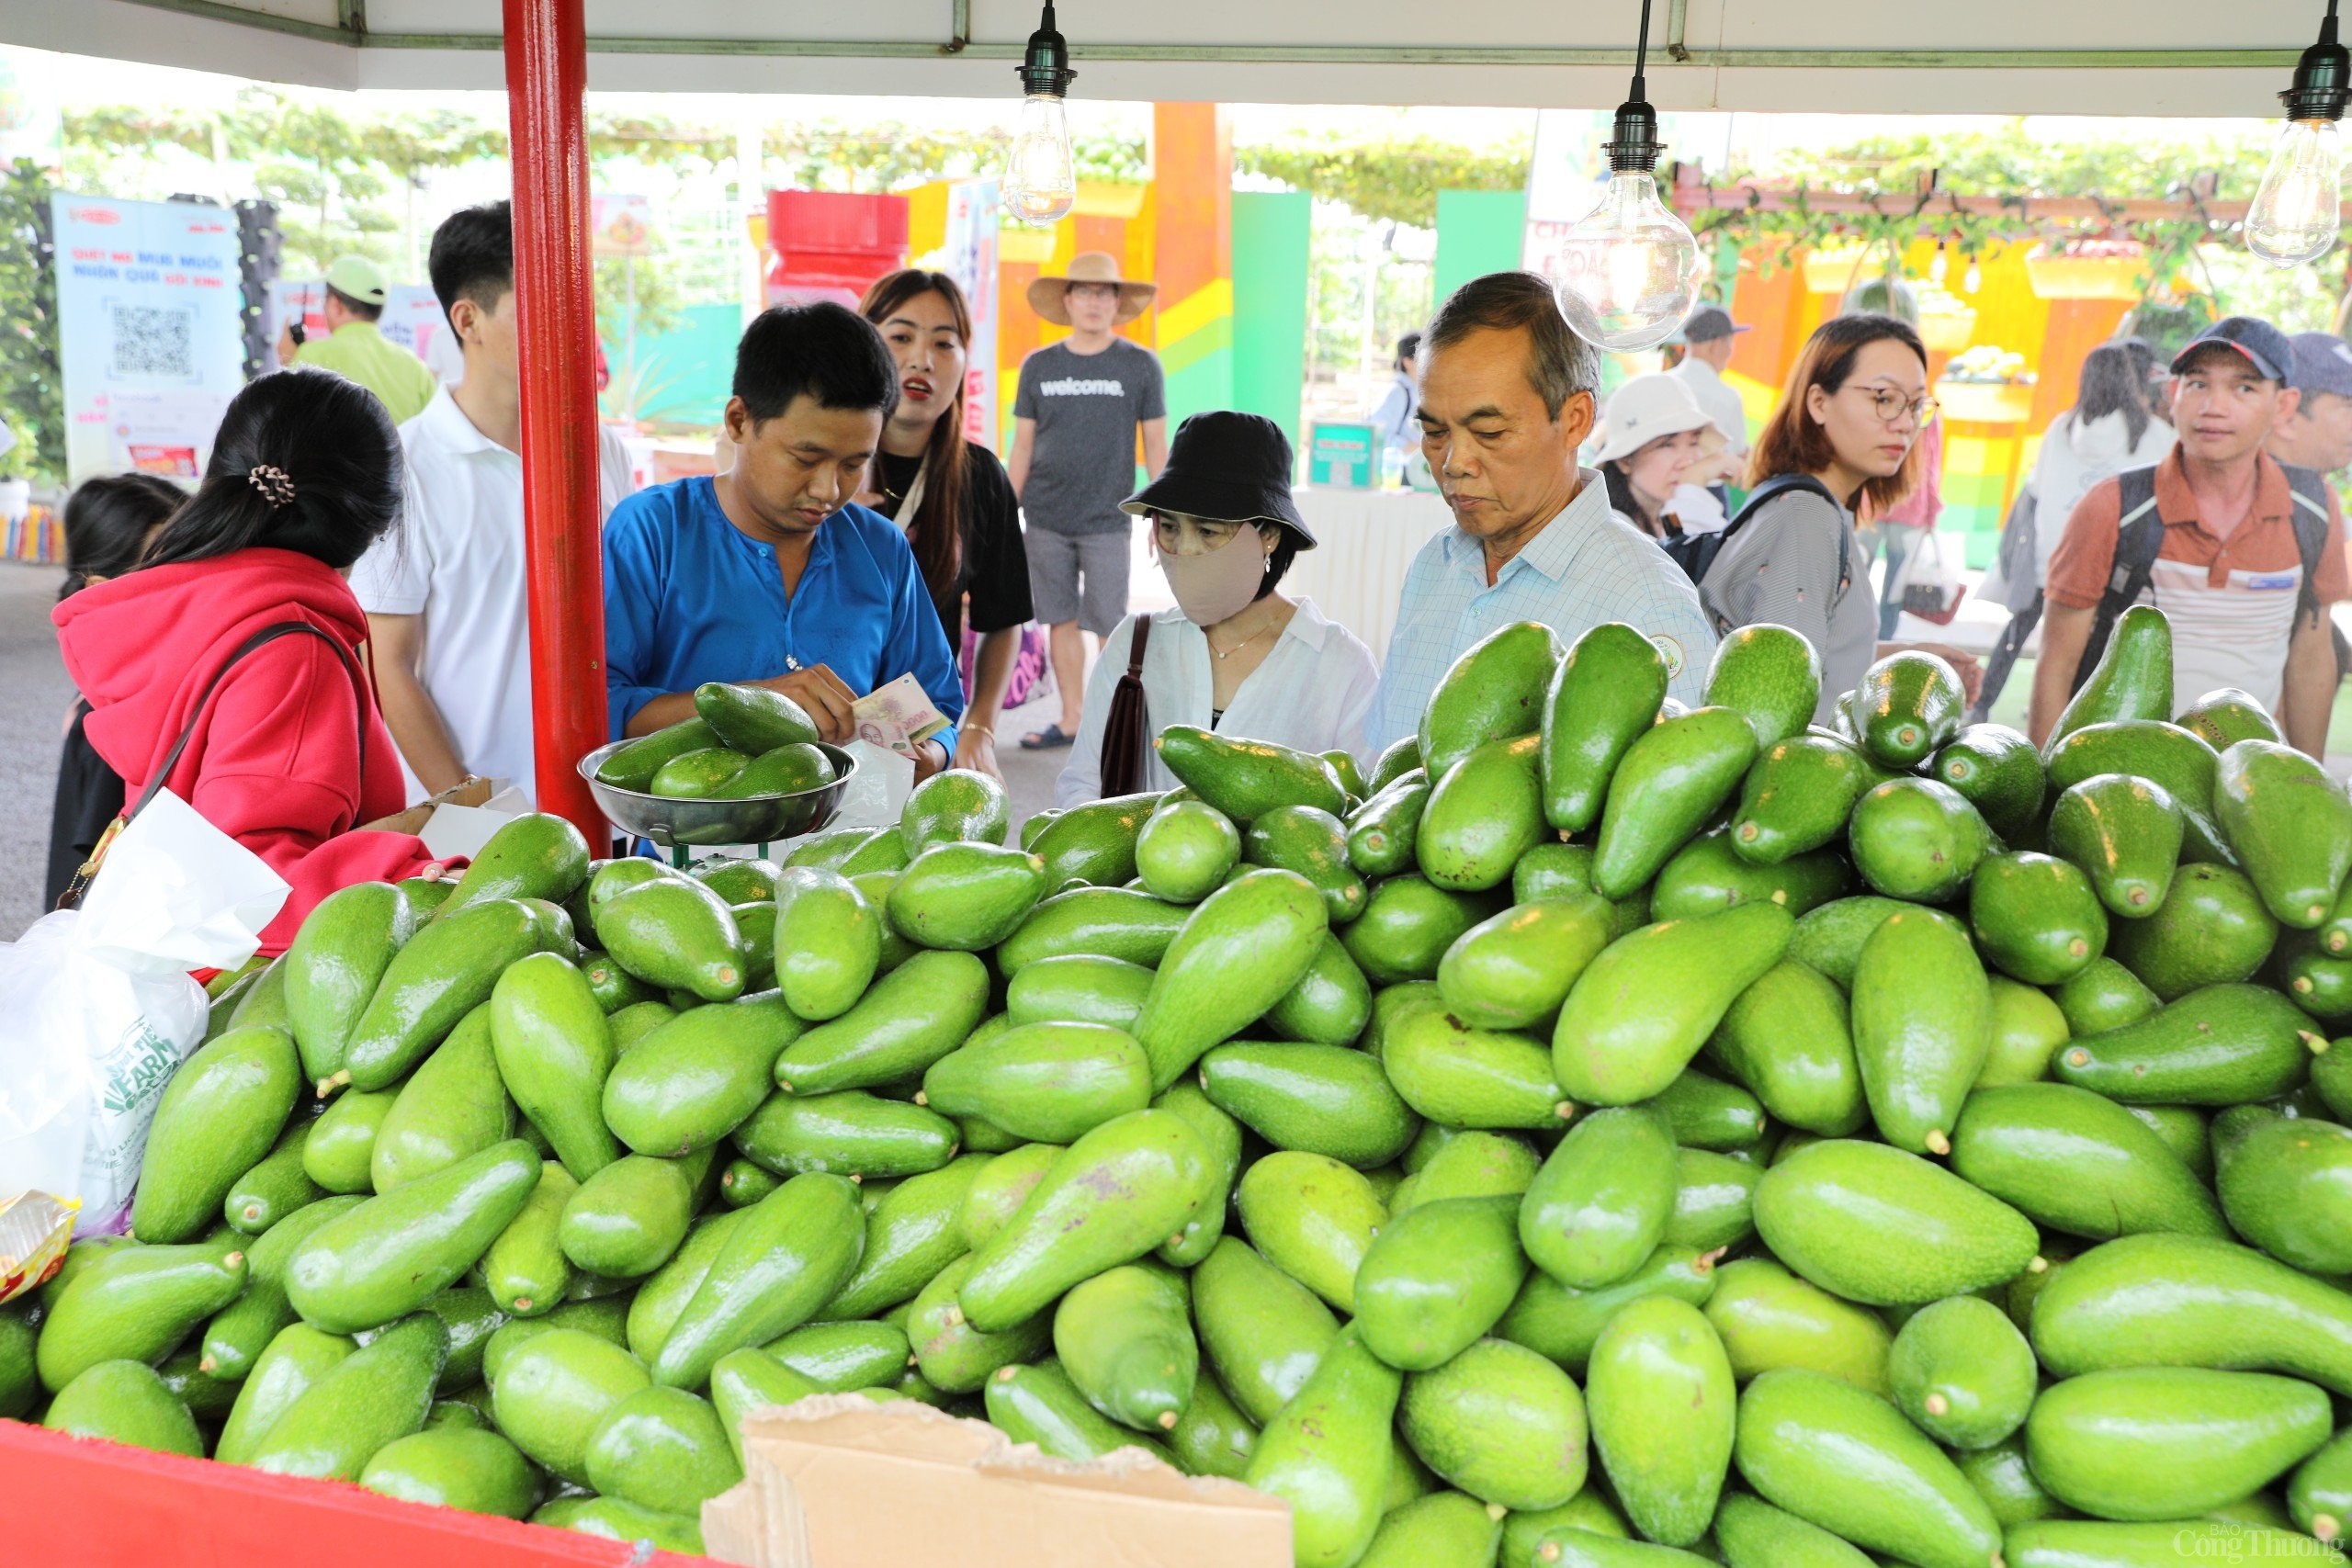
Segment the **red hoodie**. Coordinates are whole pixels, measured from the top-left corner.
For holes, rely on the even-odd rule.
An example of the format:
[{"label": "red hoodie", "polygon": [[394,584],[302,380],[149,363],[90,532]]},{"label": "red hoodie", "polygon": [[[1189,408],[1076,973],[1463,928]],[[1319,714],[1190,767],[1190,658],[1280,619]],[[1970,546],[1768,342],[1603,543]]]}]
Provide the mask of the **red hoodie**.
[{"label": "red hoodie", "polygon": [[[282,953],[309,910],[329,893],[356,882],[413,875],[433,858],[413,835],[349,829],[402,809],[406,793],[393,743],[361,678],[319,637],[297,634],[278,637],[239,660],[217,687],[166,784],[202,816],[266,862],[293,886],[288,901],[264,934],[263,953]],[[297,552],[254,547],[211,559],[144,569],[83,589],[52,611],[68,674],[91,707],[85,730],[95,750],[124,780],[127,799],[134,803],[189,720],[206,684],[248,636],[275,623],[299,619],[319,627],[356,654],[367,633],[366,616],[344,578],[317,559]],[[359,730],[366,725],[365,777],[360,776]]]}]

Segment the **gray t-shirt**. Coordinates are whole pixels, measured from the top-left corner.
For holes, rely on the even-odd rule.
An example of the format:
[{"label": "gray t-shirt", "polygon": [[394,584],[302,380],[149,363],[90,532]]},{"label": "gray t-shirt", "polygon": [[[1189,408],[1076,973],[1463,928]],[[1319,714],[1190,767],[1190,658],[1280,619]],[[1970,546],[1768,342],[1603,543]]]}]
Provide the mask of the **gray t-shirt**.
[{"label": "gray t-shirt", "polygon": [[1117,508],[1136,488],[1136,442],[1141,423],[1165,417],[1162,369],[1155,355],[1127,340],[1115,338],[1102,353],[1081,356],[1059,343],[1032,353],[1021,366],[1015,415],[1037,422],[1031,463],[1021,498],[1026,525],[1068,536],[1125,532],[1131,521]]},{"label": "gray t-shirt", "polygon": [[1868,577],[1868,558],[1855,538],[1850,513],[1818,494],[1793,489],[1769,501],[1723,545],[1701,585],[1701,598],[1721,630],[1759,623],[1776,623],[1798,631],[1811,641],[1823,662],[1822,689],[1815,721],[1826,724],[1835,698],[1855,685],[1876,658],[1877,609]]}]

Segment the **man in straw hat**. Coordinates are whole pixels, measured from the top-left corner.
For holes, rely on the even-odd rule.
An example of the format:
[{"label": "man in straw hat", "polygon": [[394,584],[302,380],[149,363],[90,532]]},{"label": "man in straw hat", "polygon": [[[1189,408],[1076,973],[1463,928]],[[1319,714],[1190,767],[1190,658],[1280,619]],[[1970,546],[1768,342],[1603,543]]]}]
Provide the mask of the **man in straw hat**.
[{"label": "man in straw hat", "polygon": [[1069,337],[1029,355],[1022,367],[1015,404],[1016,434],[1007,469],[1022,504],[1035,619],[1050,627],[1050,655],[1063,710],[1057,721],[1022,739],[1027,750],[1069,747],[1078,730],[1084,691],[1085,633],[1106,637],[1126,615],[1132,524],[1120,505],[1135,489],[1135,450],[1139,430],[1147,476],[1157,479],[1167,457],[1162,367],[1151,351],[1114,335],[1114,328],[1142,314],[1156,293],[1156,285],[1122,280],[1116,259],[1102,252],[1075,255],[1066,276],[1040,276],[1028,287],[1028,302],[1043,320],[1072,329]]}]

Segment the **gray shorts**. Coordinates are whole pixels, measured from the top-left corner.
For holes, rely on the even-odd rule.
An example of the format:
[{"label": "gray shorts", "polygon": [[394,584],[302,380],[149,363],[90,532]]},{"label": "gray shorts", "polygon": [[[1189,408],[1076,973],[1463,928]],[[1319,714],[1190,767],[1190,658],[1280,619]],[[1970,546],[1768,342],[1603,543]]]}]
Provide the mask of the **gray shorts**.
[{"label": "gray shorts", "polygon": [[1024,531],[1035,620],[1045,626],[1074,622],[1100,637],[1112,632],[1127,614],[1132,543],[1129,530],[1089,535],[1068,535],[1032,525]]}]

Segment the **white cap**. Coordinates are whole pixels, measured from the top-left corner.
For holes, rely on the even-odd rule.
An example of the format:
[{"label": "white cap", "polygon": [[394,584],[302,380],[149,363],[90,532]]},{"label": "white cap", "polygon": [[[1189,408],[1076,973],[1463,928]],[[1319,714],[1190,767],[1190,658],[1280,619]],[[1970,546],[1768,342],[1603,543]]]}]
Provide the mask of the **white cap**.
[{"label": "white cap", "polygon": [[1695,430],[1702,432],[1702,455],[1712,456],[1725,446],[1724,436],[1699,405],[1684,380],[1668,374],[1650,374],[1628,379],[1611,398],[1607,403],[1599,449],[1591,460],[1599,464],[1629,456],[1657,438]]}]

